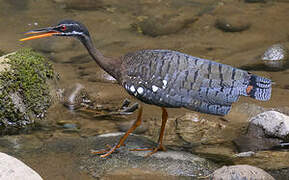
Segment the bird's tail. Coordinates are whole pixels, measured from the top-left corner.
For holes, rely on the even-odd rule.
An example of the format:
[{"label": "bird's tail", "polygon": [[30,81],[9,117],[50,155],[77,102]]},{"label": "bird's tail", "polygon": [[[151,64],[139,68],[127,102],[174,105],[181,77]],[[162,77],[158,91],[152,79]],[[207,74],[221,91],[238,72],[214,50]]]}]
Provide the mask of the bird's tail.
[{"label": "bird's tail", "polygon": [[251,74],[250,81],[249,79],[249,84],[247,87],[246,92],[246,96],[249,96],[253,98],[258,100],[265,101],[269,100],[271,96],[272,86],[272,81],[269,79],[255,75]]}]

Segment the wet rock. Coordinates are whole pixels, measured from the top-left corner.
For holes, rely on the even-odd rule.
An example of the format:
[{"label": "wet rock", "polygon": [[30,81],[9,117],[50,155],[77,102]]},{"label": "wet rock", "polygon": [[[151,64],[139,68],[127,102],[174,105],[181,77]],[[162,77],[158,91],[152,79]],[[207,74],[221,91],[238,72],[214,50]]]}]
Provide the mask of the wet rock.
[{"label": "wet rock", "polygon": [[276,137],[285,140],[289,140],[289,116],[283,114],[276,111],[267,111],[265,112],[260,114],[254,117],[250,120],[250,124],[252,124],[263,128],[266,135],[270,137]]},{"label": "wet rock", "polygon": [[42,180],[42,179],[39,174],[29,167],[19,160],[15,158],[4,153],[0,153],[0,169],[1,179],[5,179],[22,180]]},{"label": "wet rock", "polygon": [[234,140],[234,142],[237,146],[240,152],[253,151],[264,150],[271,149],[277,146],[280,146],[281,140],[288,140],[289,130],[289,117],[283,114],[276,111],[268,111],[259,114],[251,119],[248,129],[246,134],[241,136]]},{"label": "wet rock", "polygon": [[288,180],[289,178],[289,168],[283,168],[279,169],[270,170],[267,172],[271,174],[270,175],[274,177],[275,179],[280,180]]},{"label": "wet rock", "polygon": [[[126,122],[121,122],[117,124],[118,129],[122,132],[126,132],[133,124],[136,121],[134,120]],[[148,129],[147,125],[143,123],[135,129],[133,133],[137,134],[141,134],[145,133]]]},{"label": "wet rock", "polygon": [[255,125],[249,125],[248,132],[244,135],[242,135],[237,138],[233,141],[237,147],[238,151],[240,152],[255,151],[272,149],[274,147],[280,145],[281,141],[280,139],[276,138],[271,138],[266,136],[263,129],[262,128]]},{"label": "wet rock", "polygon": [[5,62],[0,69],[2,70],[0,73],[1,79],[0,88],[1,86],[0,94],[1,98],[0,105],[0,134],[15,134],[29,131],[33,126],[37,120],[42,119],[45,115],[47,110],[51,103],[51,96],[48,81],[54,77],[52,68],[47,59],[29,49],[21,49],[16,52],[0,58],[0,61]]},{"label": "wet rock", "polygon": [[216,24],[215,24],[217,28],[225,32],[240,32],[249,29],[250,25],[250,24],[246,18],[239,15],[233,15],[231,16],[220,17],[216,20]]},{"label": "wet rock", "polygon": [[264,53],[262,57],[262,59],[265,65],[270,68],[277,69],[285,69],[289,62],[288,57],[288,51],[283,45],[279,44],[275,44],[268,48]]},{"label": "wet rock", "polygon": [[274,180],[274,178],[269,174],[263,170],[259,168],[248,165],[236,165],[234,166],[223,166],[222,168],[218,169],[211,175],[210,179],[219,180],[224,180],[222,179],[231,180],[239,180],[237,179],[248,180],[254,179],[263,180]]},{"label": "wet rock", "polygon": [[[205,176],[209,174],[212,170],[216,168],[215,164],[211,162],[190,153],[177,151],[168,150],[167,152],[158,152],[148,157],[144,157],[149,152],[135,151],[129,151],[129,149],[149,147],[156,145],[147,139],[139,136],[131,135],[126,142],[126,146],[121,147],[117,152],[104,159],[97,156],[86,158],[82,160],[84,170],[95,177],[105,176],[105,174],[119,169],[127,169],[134,168],[146,170],[153,172],[160,172],[166,175],[183,176],[188,176],[192,177],[201,176]],[[95,143],[94,144],[96,150],[104,148],[106,144],[115,144],[120,137],[118,134],[108,134],[105,136],[99,136],[94,139]]]},{"label": "wet rock", "polygon": [[256,153],[252,151],[247,151],[249,152],[244,152],[233,155],[236,157],[250,157],[254,155]]},{"label": "wet rock", "polygon": [[62,8],[66,9],[83,10],[96,10],[102,8],[103,8],[104,5],[102,0],[52,0],[56,3],[59,4]]},{"label": "wet rock", "polygon": [[151,16],[146,18],[139,22],[131,25],[133,28],[140,33],[153,37],[172,34],[176,33],[186,27],[186,25],[193,23],[197,19],[194,17],[186,17],[174,15],[170,15],[172,16],[155,17]]},{"label": "wet rock", "polygon": [[217,140],[222,137],[222,129],[225,128],[225,124],[224,124],[220,122],[211,121],[206,119],[200,119],[197,113],[186,113],[185,115],[176,119],[176,132],[182,139],[183,140],[188,143],[199,144],[204,143],[208,144],[209,143],[216,143],[220,140]]},{"label": "wet rock", "polygon": [[57,121],[57,124],[61,126],[62,128],[72,130],[77,130],[81,127],[80,126],[78,123],[71,121]]}]

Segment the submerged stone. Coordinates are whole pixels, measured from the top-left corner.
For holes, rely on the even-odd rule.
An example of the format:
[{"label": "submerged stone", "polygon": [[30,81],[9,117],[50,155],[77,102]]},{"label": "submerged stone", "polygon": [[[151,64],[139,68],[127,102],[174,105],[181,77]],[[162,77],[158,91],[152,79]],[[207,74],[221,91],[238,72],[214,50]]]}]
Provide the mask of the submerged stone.
[{"label": "submerged stone", "polygon": [[265,65],[270,68],[275,69],[284,69],[288,64],[288,51],[283,45],[279,44],[275,44],[271,46],[270,46],[264,53],[262,57],[262,61],[263,60]]},{"label": "submerged stone", "polygon": [[[128,149],[145,148],[149,148],[154,147],[157,145],[149,140],[140,136],[132,135],[128,137],[126,142],[126,146],[120,147],[117,151],[106,158],[102,158],[97,155],[84,158],[82,162],[83,169],[96,178],[99,178],[117,170],[135,168],[140,169],[151,172],[151,174],[161,174],[164,176],[178,176],[194,178],[199,177],[206,176],[218,167],[217,165],[210,161],[193,154],[186,152],[169,150],[169,149],[165,152],[160,151],[148,157],[145,157],[149,151],[131,151]],[[92,139],[94,143],[92,143],[96,151],[105,148],[107,144],[113,145],[122,136],[110,136],[106,137],[102,136],[99,136]]]}]

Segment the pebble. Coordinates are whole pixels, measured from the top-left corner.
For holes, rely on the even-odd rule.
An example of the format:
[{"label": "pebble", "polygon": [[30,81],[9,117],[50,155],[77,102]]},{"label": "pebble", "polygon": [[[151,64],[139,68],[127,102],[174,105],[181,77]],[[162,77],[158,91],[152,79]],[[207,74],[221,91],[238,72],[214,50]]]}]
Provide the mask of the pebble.
[{"label": "pebble", "polygon": [[239,153],[234,155],[234,157],[250,157],[254,155],[256,153],[252,151],[247,151],[249,152],[245,152]]},{"label": "pebble", "polygon": [[225,32],[240,32],[249,29],[250,25],[250,24],[247,20],[243,18],[238,15],[233,15],[231,16],[221,17],[216,20],[216,24],[215,24],[217,28]]}]

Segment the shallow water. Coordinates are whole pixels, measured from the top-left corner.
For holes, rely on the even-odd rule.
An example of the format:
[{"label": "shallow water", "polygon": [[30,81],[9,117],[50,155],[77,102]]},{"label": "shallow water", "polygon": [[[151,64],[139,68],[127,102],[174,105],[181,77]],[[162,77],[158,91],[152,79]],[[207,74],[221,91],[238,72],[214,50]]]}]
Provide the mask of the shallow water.
[{"label": "shallow water", "polygon": [[[288,76],[289,70],[275,71],[265,71],[255,68],[257,64],[261,64],[261,55],[271,44],[282,43],[289,48],[288,38],[289,34],[288,11],[289,3],[278,1],[269,1],[265,3],[245,3],[241,1],[191,0],[173,0],[165,1],[141,0],[133,1],[125,0],[121,1],[113,0],[105,1],[88,10],[76,10],[72,8],[65,8],[61,0],[52,0],[48,1],[40,0],[0,0],[0,16],[2,20],[0,24],[0,51],[11,52],[23,47],[32,47],[41,51],[50,58],[60,76],[59,86],[63,88],[78,82],[84,85],[88,92],[98,104],[105,105],[118,106],[126,98],[133,99],[119,86],[110,82],[109,78],[91,59],[84,48],[75,40],[63,38],[57,38],[38,40],[23,43],[17,40],[23,37],[22,32],[32,29],[53,25],[63,19],[72,19],[80,21],[88,27],[97,47],[107,56],[119,56],[131,51],[142,49],[169,49],[183,52],[192,55],[210,59],[237,67],[248,66],[252,72],[272,79],[275,83],[273,87],[272,99],[267,102],[256,101],[248,98],[242,98],[232,108],[242,103],[253,103],[265,107],[284,107],[289,106],[289,85]],[[47,129],[34,132],[35,136],[44,142],[54,138],[69,137],[82,137],[118,131],[114,120],[96,120],[92,117],[70,111],[60,105],[55,105],[49,110],[48,121],[56,122],[61,120],[74,122],[80,124],[82,131],[75,133],[66,133],[57,127],[48,125]],[[15,153],[24,161],[41,174],[44,179],[91,179],[91,177],[79,171],[73,163],[76,157],[70,157],[68,153],[59,154],[51,152],[51,153],[40,154],[36,152],[29,153]],[[153,37],[141,34],[146,28],[141,29],[136,25],[144,20],[152,18],[163,18],[168,17],[168,22],[176,26],[164,24],[169,28],[175,30],[164,35]],[[240,14],[239,18],[249,23],[251,28],[242,32],[227,33],[215,28],[216,17],[228,17],[233,14]],[[159,108],[145,105],[144,120],[160,116]],[[169,116],[175,117],[189,111],[182,109],[169,109]],[[243,122],[242,116],[228,115],[228,119],[233,119],[235,123]],[[215,116],[200,114],[201,117],[214,121],[220,118]],[[134,115],[128,117],[133,120]]]}]

